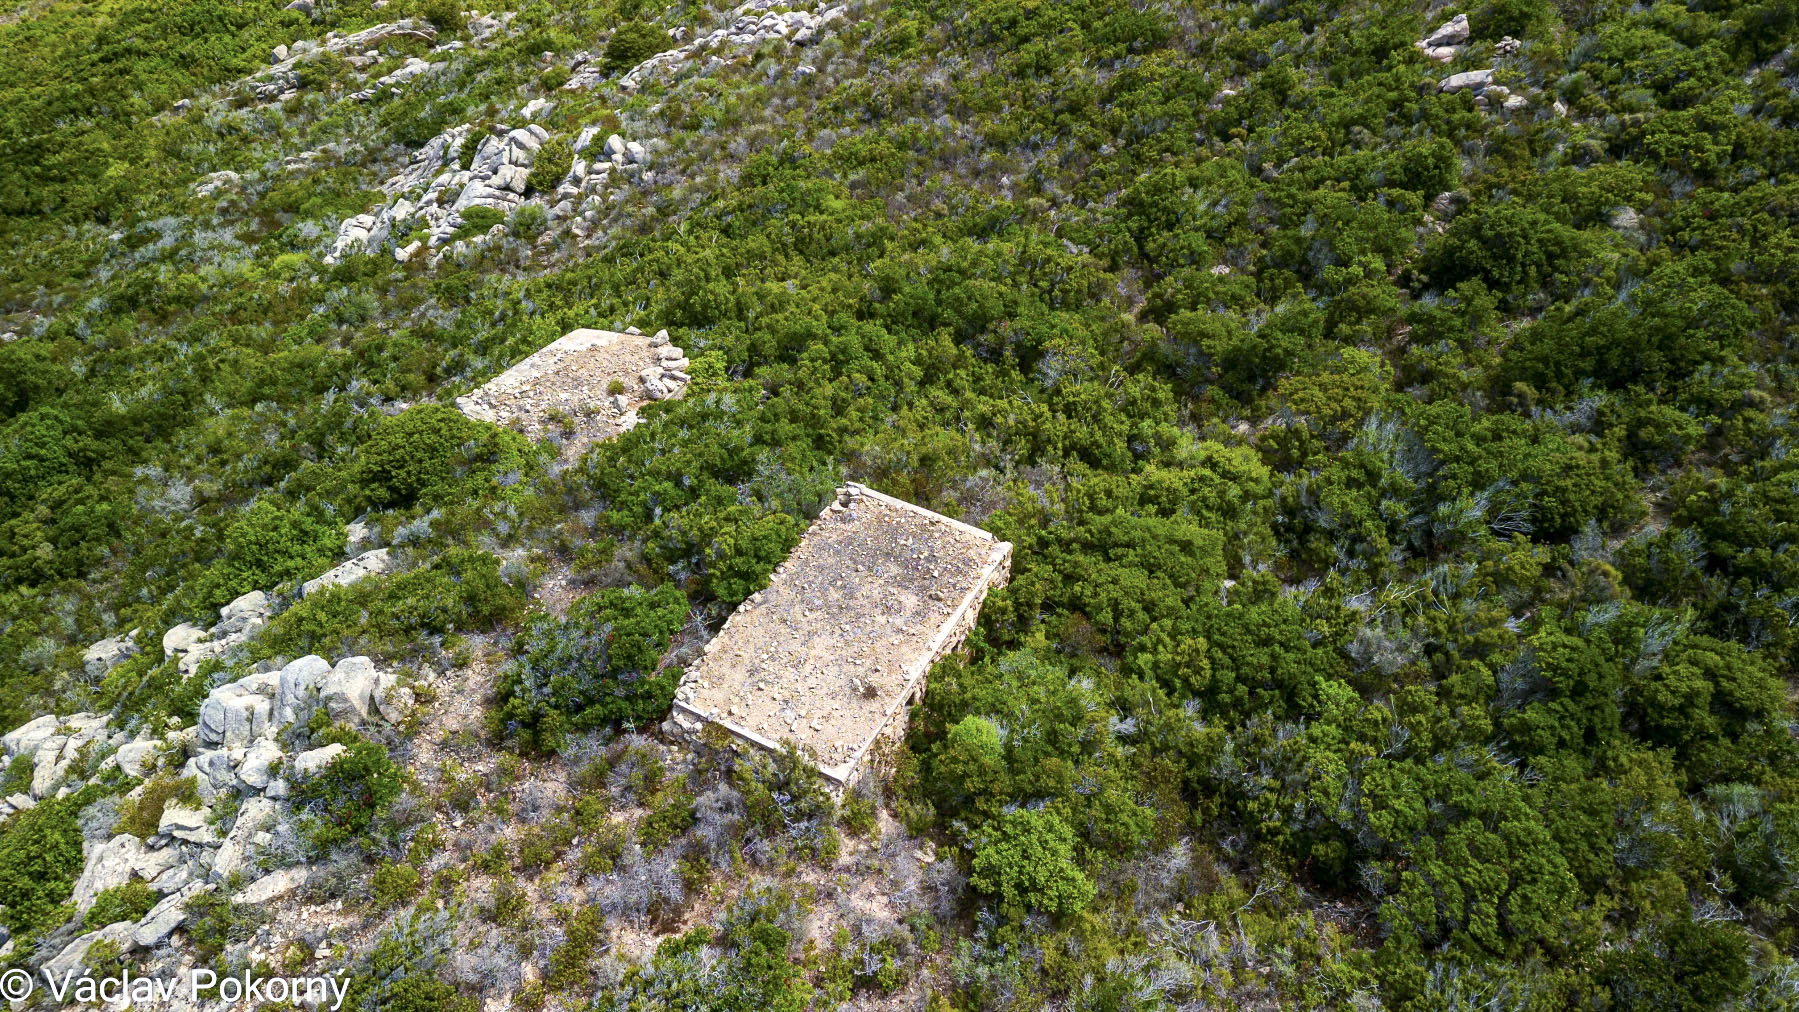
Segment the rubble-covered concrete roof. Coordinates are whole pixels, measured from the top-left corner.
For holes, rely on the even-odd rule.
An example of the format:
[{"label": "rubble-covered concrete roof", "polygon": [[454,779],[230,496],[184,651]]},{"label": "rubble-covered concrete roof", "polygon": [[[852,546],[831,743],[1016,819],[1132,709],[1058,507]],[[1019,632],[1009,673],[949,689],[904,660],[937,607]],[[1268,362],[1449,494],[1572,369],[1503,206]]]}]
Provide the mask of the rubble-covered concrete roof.
[{"label": "rubble-covered concrete roof", "polygon": [[572,459],[589,445],[615,436],[635,426],[637,409],[649,402],[680,396],[688,382],[688,361],[681,348],[670,344],[665,330],[653,335],[579,328],[543,347],[455,403],[470,418],[516,427],[535,440],[551,434],[561,435],[565,459]]},{"label": "rubble-covered concrete roof", "polygon": [[1008,578],[1012,546],[979,529],[857,485],[849,485],[809,529],[765,589],[743,603],[684,677],[675,705],[674,722],[690,732],[714,720],[739,737],[771,749],[789,740],[808,753],[827,776],[840,784],[850,782],[871,745],[915,697],[931,664],[959,644],[974,622],[985,593]]}]

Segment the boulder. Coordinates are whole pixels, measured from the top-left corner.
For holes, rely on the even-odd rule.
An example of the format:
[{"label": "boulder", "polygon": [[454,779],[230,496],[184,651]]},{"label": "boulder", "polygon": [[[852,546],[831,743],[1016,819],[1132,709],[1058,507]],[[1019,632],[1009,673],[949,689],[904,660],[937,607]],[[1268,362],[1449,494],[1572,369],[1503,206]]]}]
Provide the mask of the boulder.
[{"label": "boulder", "polygon": [[323,747],[298,754],[293,759],[292,765],[295,776],[302,779],[317,773],[347,751],[346,747],[339,743],[333,743]]},{"label": "boulder", "polygon": [[167,895],[159,902],[132,928],[131,940],[134,945],[144,948],[152,948],[163,942],[170,934],[184,923],[187,917],[186,908],[188,902],[196,896],[216,888],[212,883],[195,881],[183,886],[178,890]]},{"label": "boulder", "polygon": [[1423,47],[1429,48],[1464,44],[1470,36],[1471,31],[1469,21],[1466,14],[1459,14],[1441,25],[1422,40]]},{"label": "boulder", "polygon": [[235,897],[238,903],[261,904],[283,896],[302,885],[308,877],[308,869],[302,865],[276,871],[262,877],[239,890]]},{"label": "boulder", "polygon": [[120,662],[138,653],[138,648],[133,640],[136,630],[122,636],[103,639],[93,644],[83,654],[83,665],[85,673],[91,678],[101,678]]},{"label": "boulder", "polygon": [[190,623],[182,623],[165,632],[161,640],[165,659],[189,652],[206,637],[206,631]]},{"label": "boulder", "polygon": [[205,808],[193,809],[171,802],[165,807],[158,825],[158,833],[188,842],[209,846],[215,845],[219,842],[216,832],[209,823],[210,810]]},{"label": "boulder", "polygon": [[119,747],[115,755],[119,768],[128,775],[134,777],[141,777],[146,775],[148,769],[147,764],[153,761],[162,744],[155,741],[139,741],[127,743]]},{"label": "boulder", "polygon": [[202,703],[199,724],[201,744],[221,745],[228,748],[244,746],[260,735],[269,724],[273,707],[269,697],[249,690],[239,683],[231,683],[214,689]]},{"label": "boulder", "polygon": [[382,718],[391,723],[398,723],[414,703],[414,695],[410,689],[399,685],[397,674],[390,672],[382,672],[379,677],[372,696],[373,703]]},{"label": "boulder", "polygon": [[373,691],[380,678],[371,660],[366,655],[340,659],[320,686],[320,700],[334,721],[356,726],[367,721],[371,712]]},{"label": "boulder", "polygon": [[244,786],[252,790],[258,791],[265,790],[272,778],[271,765],[284,757],[281,748],[273,741],[267,738],[261,738],[251,745],[237,771],[237,777]]},{"label": "boulder", "polygon": [[202,786],[210,785],[215,793],[236,788],[236,780],[230,753],[222,749],[203,751],[192,759],[188,765],[195,775],[205,778],[205,782]]},{"label": "boulder", "polygon": [[609,157],[615,156],[622,157],[626,154],[627,148],[626,143],[617,133],[608,136],[603,145],[602,151]]},{"label": "boulder", "polygon": [[309,716],[316,697],[319,684],[331,670],[329,662],[316,655],[307,655],[289,663],[279,673],[274,719],[277,726],[282,727]]},{"label": "boulder", "polygon": [[241,808],[236,822],[216,853],[210,875],[212,881],[221,882],[243,867],[253,844],[253,838],[273,826],[277,810],[276,803],[257,796],[246,801]]},{"label": "boulder", "polygon": [[35,753],[44,742],[55,735],[59,722],[55,714],[46,714],[30,721],[0,738],[0,743],[8,757],[29,753]]},{"label": "boulder", "polygon": [[90,844],[83,869],[74,885],[71,900],[80,912],[87,912],[100,892],[126,884],[132,877],[147,851],[141,840],[128,834],[120,834],[103,843]]},{"label": "boulder", "polygon": [[60,760],[61,752],[69,739],[61,734],[47,739],[39,746],[35,756],[30,792],[36,798],[45,798],[53,786],[61,779],[67,768],[67,763]]},{"label": "boulder", "polygon": [[385,574],[393,570],[389,549],[381,548],[365,552],[312,580],[306,581],[302,586],[302,596],[309,595],[330,586],[348,586],[369,576]]},{"label": "boulder", "polygon": [[1469,89],[1479,96],[1493,81],[1496,69],[1488,68],[1482,70],[1470,71],[1451,75],[1439,82],[1439,90],[1443,93],[1455,93]]},{"label": "boulder", "polygon": [[113,944],[121,951],[129,951],[133,946],[134,925],[129,921],[111,924],[92,932],[81,935],[64,947],[61,952],[43,965],[42,971],[46,976],[59,979],[82,968],[88,952],[94,944],[104,940]]}]

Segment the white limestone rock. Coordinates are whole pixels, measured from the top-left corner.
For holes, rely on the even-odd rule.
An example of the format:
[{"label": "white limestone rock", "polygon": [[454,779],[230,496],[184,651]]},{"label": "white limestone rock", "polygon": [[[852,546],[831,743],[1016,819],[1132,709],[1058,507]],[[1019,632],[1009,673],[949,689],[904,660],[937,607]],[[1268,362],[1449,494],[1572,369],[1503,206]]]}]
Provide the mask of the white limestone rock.
[{"label": "white limestone rock", "polygon": [[271,766],[284,757],[279,745],[269,738],[260,738],[250,746],[236,773],[238,779],[246,788],[256,791],[265,790],[273,777]]},{"label": "white limestone rock", "polygon": [[1478,95],[1485,91],[1494,81],[1495,68],[1471,71],[1451,75],[1439,82],[1439,90],[1443,93],[1455,93],[1466,90],[1471,91]]},{"label": "white limestone rock", "polygon": [[235,897],[238,903],[261,904],[282,897],[302,885],[307,879],[309,871],[305,866],[297,866],[276,871],[262,877],[239,890]]},{"label": "white limestone rock", "polygon": [[139,650],[134,638],[138,629],[124,635],[103,639],[93,644],[83,654],[83,665],[85,673],[92,679],[101,678],[122,661],[137,654]]},{"label": "white limestone rock", "polygon": [[365,552],[317,577],[302,584],[302,596],[310,595],[330,586],[347,586],[370,576],[386,574],[392,571],[393,565],[389,549],[379,548]]},{"label": "white limestone rock", "polygon": [[319,693],[320,701],[334,721],[354,726],[364,723],[370,718],[373,693],[380,677],[371,659],[365,656],[357,656],[340,660],[322,682]]},{"label": "white limestone rock", "polygon": [[59,979],[70,973],[79,971],[93,945],[104,940],[118,947],[119,951],[129,951],[133,946],[134,924],[124,920],[82,935],[73,940],[54,957],[43,965],[42,972],[50,977]]},{"label": "white limestone rock", "polygon": [[86,913],[100,892],[128,883],[147,851],[141,840],[129,834],[120,834],[103,843],[89,845],[83,870],[75,882],[70,898],[80,912]]},{"label": "white limestone rock", "polygon": [[59,722],[55,714],[45,714],[0,737],[0,744],[8,758],[27,753],[35,753],[44,742],[55,735]]},{"label": "white limestone rock", "polygon": [[1421,46],[1427,48],[1465,44],[1472,33],[1467,14],[1458,14],[1422,39]]},{"label": "white limestone rock", "polygon": [[317,695],[318,686],[332,669],[330,663],[316,655],[307,655],[289,663],[279,673],[274,719],[276,727],[282,727],[309,716]]},{"label": "white limestone rock", "polygon": [[165,659],[188,653],[206,637],[205,630],[191,623],[182,623],[165,632],[161,641]]},{"label": "white limestone rock", "polygon": [[187,920],[186,905],[193,897],[216,888],[211,882],[194,881],[166,895],[132,928],[131,943],[140,948],[153,948],[161,943]]},{"label": "white limestone rock", "polygon": [[156,741],[134,741],[122,745],[114,755],[120,769],[129,776],[140,777],[146,776],[150,769],[148,764],[153,761],[162,744]]},{"label": "white limestone rock", "polygon": [[158,825],[158,833],[180,840],[205,846],[216,846],[219,842],[217,833],[209,823],[211,812],[206,808],[193,809],[170,801],[165,807]]},{"label": "white limestone rock", "polygon": [[315,774],[323,769],[347,751],[346,747],[339,743],[333,743],[323,747],[298,754],[293,759],[292,767],[296,777],[302,779]]},{"label": "white limestone rock", "polygon": [[244,746],[260,735],[269,724],[272,713],[272,702],[268,696],[251,691],[240,683],[230,683],[213,690],[202,703],[199,722],[201,743],[222,746],[228,748]]},{"label": "white limestone rock", "polygon": [[213,881],[222,882],[232,874],[242,869],[254,845],[253,838],[273,827],[277,811],[276,803],[258,796],[245,801],[240,810],[236,822],[216,853],[210,875]]}]

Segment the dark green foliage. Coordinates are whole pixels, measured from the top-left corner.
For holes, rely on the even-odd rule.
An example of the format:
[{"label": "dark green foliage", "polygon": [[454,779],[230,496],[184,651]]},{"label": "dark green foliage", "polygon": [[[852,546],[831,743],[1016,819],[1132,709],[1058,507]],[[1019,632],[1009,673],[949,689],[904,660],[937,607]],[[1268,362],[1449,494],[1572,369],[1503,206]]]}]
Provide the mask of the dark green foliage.
[{"label": "dark green foliage", "polygon": [[790,897],[758,890],[741,899],[723,915],[716,929],[700,927],[662,942],[648,963],[630,970],[621,982],[600,992],[592,1008],[609,1012],[673,1012],[704,1008],[718,1012],[796,1012],[809,1007],[813,990],[789,955],[798,913]]},{"label": "dark green foliage", "polygon": [[347,750],[322,769],[301,781],[294,790],[296,806],[310,814],[312,843],[322,850],[361,836],[403,790],[402,771],[389,759],[386,748],[365,740],[352,740],[347,745]]},{"label": "dark green foliage", "polygon": [[363,499],[375,507],[431,505],[447,502],[465,479],[490,476],[499,471],[524,466],[531,456],[528,448],[517,435],[472,421],[448,405],[428,404],[410,409],[384,422],[359,452],[353,478]]},{"label": "dark green foliage", "polygon": [[4,924],[14,936],[23,936],[54,927],[68,914],[61,909],[83,867],[82,836],[76,820],[79,794],[66,799],[48,799],[0,824],[0,894],[5,896]]},{"label": "dark green foliage", "polygon": [[608,39],[601,56],[602,65],[608,73],[618,73],[629,69],[653,55],[672,46],[665,31],[651,24],[635,21],[627,21],[617,26]]},{"label": "dark green foliage", "polygon": [[561,621],[546,615],[533,616],[516,644],[516,658],[502,674],[496,690],[499,705],[490,718],[493,729],[527,751],[554,751],[567,733],[623,724],[644,725],[661,719],[672,701],[681,669],[658,667],[660,658],[689,615],[686,598],[674,586],[664,585],[649,592],[637,587],[603,590],[577,601]]},{"label": "dark green foliage", "polygon": [[279,505],[267,499],[259,499],[225,530],[225,554],[201,580],[195,593],[197,607],[216,608],[251,590],[274,588],[291,581],[310,579],[331,566],[341,553],[343,542],[341,524]]},{"label": "dark green foliage", "polygon": [[119,921],[137,922],[152,909],[162,897],[148,883],[135,879],[124,884],[104,890],[97,894],[83,921],[83,926],[90,931]]},{"label": "dark green foliage", "polygon": [[566,136],[555,136],[544,142],[535,155],[527,182],[530,189],[543,193],[553,193],[570,169],[573,159],[572,143]]},{"label": "dark green foliage", "polygon": [[253,643],[260,656],[323,654],[338,656],[364,652],[395,658],[415,655],[424,649],[423,637],[489,628],[515,619],[524,611],[524,591],[502,578],[499,560],[489,553],[468,549],[449,549],[423,567],[342,587],[329,587],[308,596],[275,618]]}]

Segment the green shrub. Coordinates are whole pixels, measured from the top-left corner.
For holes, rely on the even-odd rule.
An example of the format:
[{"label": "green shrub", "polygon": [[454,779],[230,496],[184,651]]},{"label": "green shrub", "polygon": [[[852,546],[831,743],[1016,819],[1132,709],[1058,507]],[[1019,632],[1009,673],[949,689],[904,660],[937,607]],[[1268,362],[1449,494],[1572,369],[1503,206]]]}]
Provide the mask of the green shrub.
[{"label": "green shrub", "polygon": [[249,506],[225,531],[225,555],[203,576],[196,591],[196,606],[205,610],[214,609],[251,590],[273,588],[293,580],[308,579],[329,568],[343,550],[342,525],[306,511],[284,508],[265,496]]},{"label": "green shrub", "polygon": [[972,887],[997,899],[1003,908],[1016,916],[1033,909],[1058,914],[1074,913],[1085,907],[1095,894],[1095,886],[1075,863],[1074,834],[1063,820],[1051,812],[1021,808],[1005,813],[976,835],[970,881]]},{"label": "green shrub", "polygon": [[77,820],[76,796],[60,799],[48,799],[12,817],[0,829],[0,896],[4,896],[4,911],[0,913],[0,920],[14,936],[25,936],[55,926],[66,914],[62,907],[83,867],[82,835]]},{"label": "green shrub", "polygon": [[101,891],[95,898],[84,919],[84,927],[89,931],[114,923],[124,921],[136,922],[142,919],[161,899],[161,895],[146,882],[134,879],[124,884]]},{"label": "green shrub", "polygon": [[147,781],[136,799],[126,802],[120,813],[120,818],[115,831],[147,839],[156,834],[164,809],[172,801],[183,807],[198,809],[202,804],[194,777],[179,778],[168,775],[159,775]]},{"label": "green shrub", "polygon": [[373,742],[357,741],[324,768],[303,780],[293,792],[298,806],[312,817],[311,840],[322,850],[355,838],[366,832],[374,821],[403,790],[403,772],[390,758],[385,748]]},{"label": "green shrub", "polygon": [[[448,243],[484,235],[496,225],[501,224],[505,221],[505,213],[494,208],[482,206],[476,206],[463,209],[458,214],[462,222],[449,237]],[[469,158],[472,164],[473,148],[476,144],[476,140],[472,137],[464,141],[464,149],[471,152]]]},{"label": "green shrub", "polygon": [[425,645],[422,637],[489,628],[515,619],[523,611],[525,592],[501,577],[499,560],[487,552],[457,548],[445,551],[423,568],[315,592],[274,619],[251,645],[256,657],[320,655],[340,656],[362,652],[394,659],[416,655]]},{"label": "green shrub", "polygon": [[566,733],[629,723],[640,726],[660,719],[667,712],[680,676],[680,668],[656,669],[661,656],[687,619],[689,608],[685,596],[671,584],[647,592],[639,587],[603,590],[578,600],[561,621],[546,615],[535,615],[515,643],[516,659],[501,673],[496,692],[498,705],[489,717],[490,727],[525,751],[542,752],[558,749]]},{"label": "green shrub", "polygon": [[536,153],[527,181],[529,189],[541,193],[548,193],[555,190],[570,170],[574,157],[571,141],[565,136],[557,135],[544,142]]},{"label": "green shrub", "polygon": [[695,797],[681,782],[676,782],[648,802],[649,811],[638,826],[639,841],[647,852],[656,851],[690,828],[696,822]]},{"label": "green shrub", "polygon": [[408,505],[450,485],[456,477],[457,465],[463,446],[478,437],[478,425],[448,405],[429,404],[415,407],[385,421],[371,439],[361,447],[354,470],[355,479],[366,501],[377,507]]},{"label": "green shrub", "polygon": [[632,21],[619,24],[608,40],[603,52],[601,61],[603,69],[609,74],[618,73],[629,69],[670,46],[667,32],[653,25]]},{"label": "green shrub", "polygon": [[23,753],[14,757],[7,765],[3,773],[0,773],[0,798],[27,791],[33,777],[35,764],[34,755],[29,753]]},{"label": "green shrub", "polygon": [[383,908],[391,908],[405,903],[417,894],[422,883],[422,876],[418,869],[411,864],[398,862],[385,862],[374,872],[371,884],[376,905]]}]

